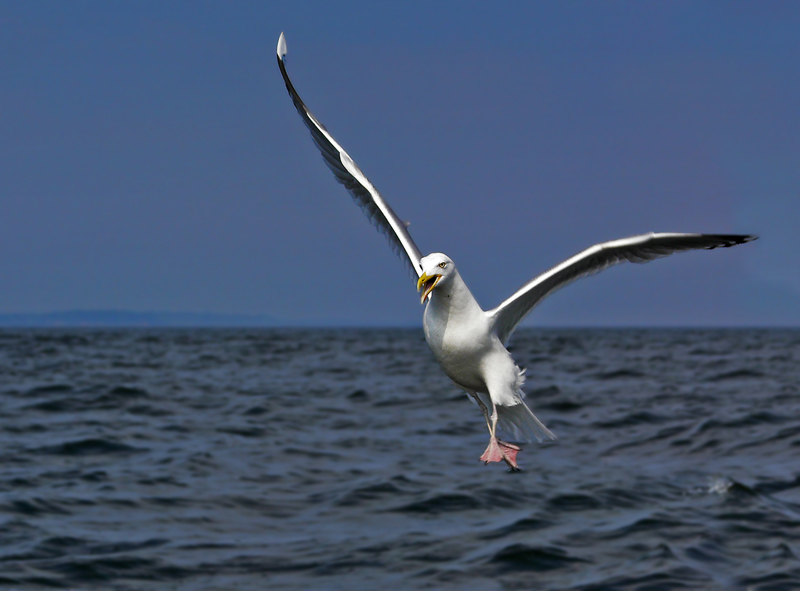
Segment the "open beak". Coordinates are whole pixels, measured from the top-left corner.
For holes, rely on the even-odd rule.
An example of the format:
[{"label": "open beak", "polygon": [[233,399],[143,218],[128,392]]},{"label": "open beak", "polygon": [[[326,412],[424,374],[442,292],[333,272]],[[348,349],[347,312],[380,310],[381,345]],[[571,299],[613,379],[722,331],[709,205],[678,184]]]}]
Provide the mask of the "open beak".
[{"label": "open beak", "polygon": [[426,300],[441,278],[443,276],[436,274],[429,276],[423,272],[418,281],[417,286],[418,291],[423,290],[420,302],[422,305]]}]

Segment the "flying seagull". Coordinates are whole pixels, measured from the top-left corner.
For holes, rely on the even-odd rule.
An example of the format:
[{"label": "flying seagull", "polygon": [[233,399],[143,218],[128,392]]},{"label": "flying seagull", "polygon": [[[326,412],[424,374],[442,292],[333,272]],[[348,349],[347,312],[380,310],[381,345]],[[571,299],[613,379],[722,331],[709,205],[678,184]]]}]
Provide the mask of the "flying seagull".
[{"label": "flying seagull", "polygon": [[514,441],[555,440],[556,436],[537,418],[523,400],[524,371],[519,368],[506,348],[510,336],[529,312],[547,296],[575,280],[598,272],[622,262],[644,263],[682,251],[734,246],[757,239],[752,235],[669,233],[649,233],[594,245],[527,282],[496,308],[486,311],[481,308],[460,275],[453,260],[443,253],[422,254],[408,232],[407,225],[396,214],[347,153],[308,109],[291,82],[285,67],[286,41],[282,32],[277,47],[278,64],[288,91],[297,110],[331,171],[417,277],[417,290],[421,292],[421,303],[426,304],[423,319],[425,337],[436,359],[448,377],[477,403],[485,418],[490,435],[489,444],[480,459],[487,463],[504,461],[512,471],[519,469],[516,459],[520,447],[497,438],[498,427]]}]

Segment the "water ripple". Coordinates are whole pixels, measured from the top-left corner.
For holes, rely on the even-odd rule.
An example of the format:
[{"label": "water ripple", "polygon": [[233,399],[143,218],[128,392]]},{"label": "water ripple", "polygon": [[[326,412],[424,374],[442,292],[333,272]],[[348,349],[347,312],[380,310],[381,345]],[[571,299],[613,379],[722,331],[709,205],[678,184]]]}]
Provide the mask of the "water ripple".
[{"label": "water ripple", "polygon": [[419,330],[241,329],[229,330],[0,330],[0,586],[16,589],[373,589],[545,589],[549,591],[790,590],[800,589],[800,396],[800,330],[520,330],[513,340],[514,355],[528,370],[528,402],[560,438],[554,446],[524,445],[519,457],[523,472],[511,473],[502,465],[484,466],[478,459],[488,440],[481,412],[438,370]]}]

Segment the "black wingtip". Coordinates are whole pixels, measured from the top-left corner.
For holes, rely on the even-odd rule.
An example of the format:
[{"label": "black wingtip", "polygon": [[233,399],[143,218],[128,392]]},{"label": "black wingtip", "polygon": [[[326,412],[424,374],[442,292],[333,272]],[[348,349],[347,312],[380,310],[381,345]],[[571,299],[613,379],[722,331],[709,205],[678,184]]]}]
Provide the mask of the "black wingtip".
[{"label": "black wingtip", "polygon": [[[721,235],[720,238],[724,240],[724,242],[715,247],[721,247],[726,248],[754,241],[754,240],[758,239],[758,235]],[[711,249],[716,248],[712,246]]]},{"label": "black wingtip", "polygon": [[754,241],[754,240],[758,239],[758,235],[734,235],[730,237],[735,240],[732,242],[731,246],[734,245],[743,244]]}]

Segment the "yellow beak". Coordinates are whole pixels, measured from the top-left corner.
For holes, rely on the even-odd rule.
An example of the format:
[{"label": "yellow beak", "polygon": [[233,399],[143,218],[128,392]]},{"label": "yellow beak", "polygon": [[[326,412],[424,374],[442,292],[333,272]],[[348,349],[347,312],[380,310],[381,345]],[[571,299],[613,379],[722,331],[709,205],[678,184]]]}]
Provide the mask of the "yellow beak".
[{"label": "yellow beak", "polygon": [[423,304],[442,276],[437,274],[430,276],[423,272],[417,283],[417,290],[424,288],[421,298],[420,303]]}]

